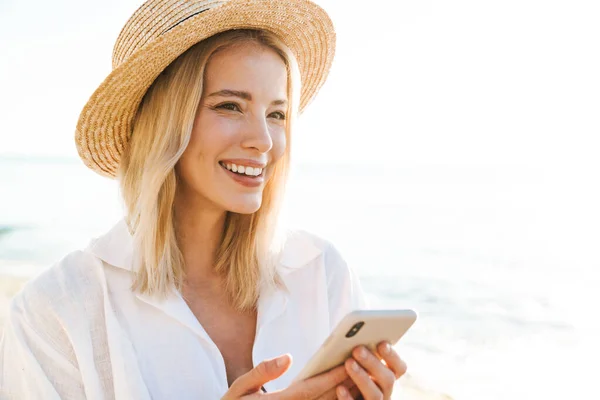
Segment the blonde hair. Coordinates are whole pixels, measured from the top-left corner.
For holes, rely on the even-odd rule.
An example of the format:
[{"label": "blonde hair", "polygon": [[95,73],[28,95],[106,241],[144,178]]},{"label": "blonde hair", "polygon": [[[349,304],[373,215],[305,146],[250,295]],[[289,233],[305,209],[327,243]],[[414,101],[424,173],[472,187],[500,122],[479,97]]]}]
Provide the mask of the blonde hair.
[{"label": "blonde hair", "polygon": [[197,108],[201,99],[205,67],[212,54],[219,50],[235,45],[251,42],[270,47],[284,60],[288,74],[288,104],[286,127],[287,146],[283,156],[274,167],[272,175],[263,192],[262,205],[258,211],[247,215],[227,212],[223,236],[216,253],[216,271],[225,277],[225,289],[234,307],[240,310],[255,308],[260,288],[278,285],[278,278],[275,267],[282,243],[277,224],[289,168],[291,129],[299,103],[300,81],[297,63],[289,48],[271,32],[251,30],[234,30],[220,33],[197,44],[185,52],[158,77],[144,96],[134,121],[132,137],[119,166],[118,177],[126,211],[126,219],[134,239],[134,269],[136,273],[132,289],[138,292],[165,296],[173,285],[180,291],[185,277],[183,257],[177,242],[174,215],[174,203],[178,181],[175,166],[189,143]]}]

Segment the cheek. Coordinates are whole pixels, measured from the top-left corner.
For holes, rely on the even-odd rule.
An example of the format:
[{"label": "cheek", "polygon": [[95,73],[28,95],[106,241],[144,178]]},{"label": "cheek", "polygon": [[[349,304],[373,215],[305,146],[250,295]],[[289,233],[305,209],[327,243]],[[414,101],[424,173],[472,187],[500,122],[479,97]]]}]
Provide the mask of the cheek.
[{"label": "cheek", "polygon": [[196,121],[197,123],[194,127],[188,148],[190,152],[197,156],[200,155],[204,158],[208,159],[215,158],[228,148],[232,146],[235,142],[239,131],[239,122],[233,121],[223,118],[215,118],[207,117]]},{"label": "cheek", "polygon": [[273,162],[279,159],[285,154],[287,146],[287,139],[286,134],[284,129],[280,131],[276,132],[272,135],[273,146],[271,151],[272,155],[271,155]]}]

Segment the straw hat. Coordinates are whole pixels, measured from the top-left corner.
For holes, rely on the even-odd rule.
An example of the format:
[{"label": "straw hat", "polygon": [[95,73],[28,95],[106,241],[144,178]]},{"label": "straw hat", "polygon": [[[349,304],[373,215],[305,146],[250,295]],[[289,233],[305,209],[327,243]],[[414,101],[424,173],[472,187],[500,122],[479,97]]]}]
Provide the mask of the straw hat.
[{"label": "straw hat", "polygon": [[179,56],[195,44],[217,33],[234,29],[257,29],[270,31],[279,37],[292,51],[298,61],[302,83],[300,111],[310,102],[326,79],[335,52],[335,33],[330,18],[320,7],[308,0],[147,0],[128,20],[118,37],[114,47],[112,71],[90,98],[80,114],[75,135],[77,150],[85,165],[101,175],[114,178],[123,152],[131,135],[133,118],[146,91],[161,72]]}]

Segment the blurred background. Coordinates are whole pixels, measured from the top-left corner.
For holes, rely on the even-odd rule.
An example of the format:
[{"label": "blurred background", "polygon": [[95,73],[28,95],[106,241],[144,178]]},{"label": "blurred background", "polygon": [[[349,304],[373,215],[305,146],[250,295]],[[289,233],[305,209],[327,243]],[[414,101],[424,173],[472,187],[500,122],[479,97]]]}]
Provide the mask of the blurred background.
[{"label": "blurred background", "polygon": [[[330,14],[337,28],[338,49],[329,80],[301,118],[293,143],[294,167],[284,218],[289,225],[314,232],[332,241],[359,275],[373,306],[415,308],[421,317],[397,347],[409,365],[411,379],[399,390],[409,398],[436,398],[442,392],[456,399],[539,399],[596,398],[600,327],[596,308],[600,303],[600,210],[600,114],[600,4],[596,1],[507,0],[502,2],[421,0],[317,0]],[[0,0],[0,317],[4,315],[7,302],[24,281],[110,228],[122,215],[117,183],[97,176],[79,162],[73,139],[78,115],[90,95],[110,71],[112,46],[121,28],[141,0],[79,0],[31,1]]]}]

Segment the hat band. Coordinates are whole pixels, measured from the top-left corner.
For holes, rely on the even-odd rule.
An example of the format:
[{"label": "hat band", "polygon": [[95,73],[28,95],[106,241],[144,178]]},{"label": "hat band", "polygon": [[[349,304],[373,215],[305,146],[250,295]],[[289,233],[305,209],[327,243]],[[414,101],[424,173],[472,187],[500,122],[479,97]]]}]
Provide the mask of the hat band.
[{"label": "hat band", "polygon": [[206,8],[206,9],[199,11],[196,12],[190,15],[179,21],[175,24],[166,30],[161,33],[160,35],[162,35],[168,32],[185,21],[193,17],[206,11],[210,9],[211,8]]}]

